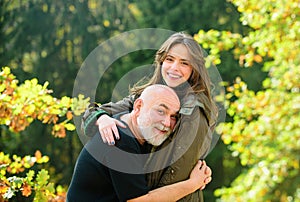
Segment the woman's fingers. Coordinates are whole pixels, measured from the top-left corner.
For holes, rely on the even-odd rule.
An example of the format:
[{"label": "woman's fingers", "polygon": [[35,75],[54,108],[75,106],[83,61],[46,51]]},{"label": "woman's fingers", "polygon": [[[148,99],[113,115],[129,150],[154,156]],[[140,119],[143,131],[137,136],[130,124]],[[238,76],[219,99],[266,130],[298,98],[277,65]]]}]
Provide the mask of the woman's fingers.
[{"label": "woman's fingers", "polygon": [[211,176],[212,172],[209,166],[207,166],[205,161],[203,159],[202,164],[199,169],[202,170],[200,169],[204,169],[204,173],[206,177],[204,180],[204,185],[199,189],[202,190],[206,187],[206,185],[212,181],[212,177]]},{"label": "woman's fingers", "polygon": [[195,167],[196,168],[199,170],[201,170],[203,167],[203,161],[199,160],[198,161]]},{"label": "woman's fingers", "polygon": [[114,136],[111,128],[107,128],[106,131],[105,135],[107,143],[110,145],[114,145],[115,143]]},{"label": "woman's fingers", "polygon": [[115,143],[113,133],[111,129],[110,128],[102,129],[101,128],[101,131],[99,127],[100,134],[101,137],[103,142],[106,143],[108,143],[110,145],[114,145]]},{"label": "woman's fingers", "polygon": [[116,124],[117,125],[120,127],[125,128],[126,128],[126,125],[121,122],[122,121],[115,120],[116,125],[112,125],[112,128],[111,129],[114,135],[117,140],[120,139],[119,133]]},{"label": "woman's fingers", "polygon": [[118,130],[117,125],[120,127],[126,128],[126,125],[119,121],[106,115],[101,115],[103,116],[100,116],[96,123],[97,126],[98,124],[98,130],[99,128],[100,135],[104,143],[108,143],[110,145],[114,145],[115,143],[115,137],[116,139],[120,139],[120,138]]},{"label": "woman's fingers", "polygon": [[210,183],[212,179],[212,177],[207,177],[204,182],[206,184]]},{"label": "woman's fingers", "polygon": [[116,125],[117,125],[123,128],[126,128],[126,125],[120,121],[118,120],[114,120],[116,121]]},{"label": "woman's fingers", "polygon": [[105,130],[101,129],[98,124],[98,127],[102,141],[105,143],[107,143],[106,137],[106,133]]},{"label": "woman's fingers", "polygon": [[108,143],[110,145],[114,145],[115,143],[113,133],[111,128],[109,127],[107,127],[103,129],[99,127],[100,135],[102,139],[102,140],[104,143]]},{"label": "woman's fingers", "polygon": [[205,169],[205,174],[207,177],[205,179],[204,183],[206,184],[210,183],[212,179],[211,174],[212,176],[212,171],[210,167],[208,165]]},{"label": "woman's fingers", "polygon": [[209,166],[207,166],[205,172],[205,174],[211,176],[212,175],[212,171]]},{"label": "woman's fingers", "polygon": [[202,169],[206,169],[203,171],[206,171],[207,166],[205,161],[204,160],[200,162],[202,162],[202,163],[200,167],[200,171]]}]

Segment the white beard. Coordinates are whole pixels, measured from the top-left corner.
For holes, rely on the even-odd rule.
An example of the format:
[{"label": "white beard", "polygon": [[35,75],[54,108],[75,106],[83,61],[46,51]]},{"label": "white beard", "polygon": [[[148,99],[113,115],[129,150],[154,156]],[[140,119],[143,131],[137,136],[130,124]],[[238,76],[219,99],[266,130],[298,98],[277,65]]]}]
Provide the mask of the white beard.
[{"label": "white beard", "polygon": [[[145,140],[147,142],[152,145],[157,146],[161,144],[167,139],[171,132],[171,130],[170,128],[166,128],[161,124],[148,124],[152,122],[149,121],[149,119],[141,119],[139,116],[137,119],[137,123],[142,136]],[[159,130],[164,130],[165,132],[165,134],[163,134],[159,133]]]}]

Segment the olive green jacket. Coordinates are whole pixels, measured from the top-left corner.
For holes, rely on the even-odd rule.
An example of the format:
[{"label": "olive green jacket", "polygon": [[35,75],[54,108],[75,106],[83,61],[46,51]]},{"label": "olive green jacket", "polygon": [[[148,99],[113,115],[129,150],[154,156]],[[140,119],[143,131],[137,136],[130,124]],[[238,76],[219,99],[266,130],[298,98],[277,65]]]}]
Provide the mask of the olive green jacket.
[{"label": "olive green jacket", "polygon": [[[185,98],[182,102],[178,120],[172,134],[162,145],[152,148],[152,152],[145,166],[146,171],[148,172],[147,176],[149,185],[152,189],[166,185],[172,184],[184,180],[188,179],[191,171],[199,159],[204,159],[208,153],[211,145],[213,128],[216,122],[216,117],[211,114],[209,103],[205,95],[200,94],[199,96],[191,95]],[[103,110],[110,115],[125,111],[131,111],[135,97],[129,96],[116,103],[109,103],[101,105],[99,108],[95,107],[90,108],[83,117],[83,124],[82,128],[85,135],[94,134],[97,129],[99,128],[95,127],[95,122],[98,116],[104,112]],[[199,190],[179,200],[181,201],[198,202],[203,200],[202,191]]]}]

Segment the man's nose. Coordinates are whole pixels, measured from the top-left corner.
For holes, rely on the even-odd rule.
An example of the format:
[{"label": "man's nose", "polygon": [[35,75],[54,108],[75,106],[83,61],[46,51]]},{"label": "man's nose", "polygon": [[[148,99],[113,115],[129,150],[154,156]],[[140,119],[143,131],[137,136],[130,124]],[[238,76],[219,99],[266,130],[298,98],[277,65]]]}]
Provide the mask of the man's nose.
[{"label": "man's nose", "polygon": [[164,126],[170,128],[171,126],[171,118],[167,116],[166,116],[162,122]]}]

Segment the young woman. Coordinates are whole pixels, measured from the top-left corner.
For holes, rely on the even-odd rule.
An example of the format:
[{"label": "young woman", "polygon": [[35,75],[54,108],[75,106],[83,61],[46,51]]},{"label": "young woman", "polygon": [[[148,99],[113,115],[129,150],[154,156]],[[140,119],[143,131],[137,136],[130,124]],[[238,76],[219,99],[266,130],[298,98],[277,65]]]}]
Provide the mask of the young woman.
[{"label": "young woman", "polygon": [[[148,173],[147,178],[150,187],[155,188],[163,186],[187,179],[193,167],[199,159],[203,159],[208,154],[211,144],[213,131],[217,120],[218,111],[216,105],[211,96],[211,82],[209,77],[201,47],[190,35],[183,33],[175,33],[167,39],[156,53],[154,67],[154,75],[147,81],[144,80],[138,83],[132,88],[129,96],[118,102],[105,104],[87,111],[83,119],[84,131],[86,135],[91,135],[96,134],[91,130],[95,125],[95,121],[98,126],[103,141],[114,145],[114,138],[119,138],[117,131],[116,125],[123,126],[122,123],[108,116],[114,114],[124,111],[131,111],[133,102],[147,86],[154,84],[162,84],[167,85],[175,90],[181,101],[181,107],[176,125],[171,136],[160,146],[154,147],[145,167]],[[203,201],[202,191],[199,190],[180,200],[182,201]]]}]

